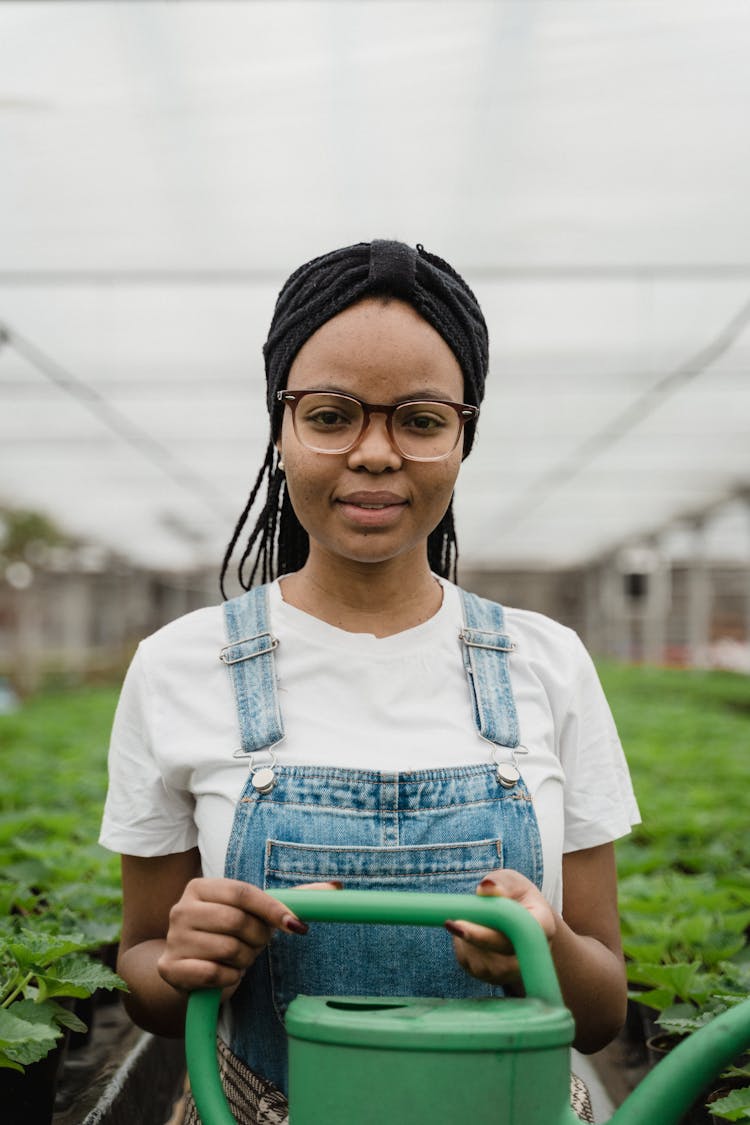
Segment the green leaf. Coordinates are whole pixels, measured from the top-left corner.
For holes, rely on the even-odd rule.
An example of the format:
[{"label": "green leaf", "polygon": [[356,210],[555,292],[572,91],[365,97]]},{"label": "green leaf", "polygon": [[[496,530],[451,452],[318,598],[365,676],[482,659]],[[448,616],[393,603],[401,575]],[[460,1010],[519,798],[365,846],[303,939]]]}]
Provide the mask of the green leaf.
[{"label": "green leaf", "polygon": [[674,990],[668,989],[652,989],[646,991],[629,994],[632,998],[649,1007],[660,1011],[673,1003],[675,996]]},{"label": "green leaf", "polygon": [[41,1000],[56,996],[87,997],[97,989],[128,989],[124,981],[106,966],[80,953],[74,953],[59,960],[55,965],[52,973],[37,976]]},{"label": "green leaf", "polygon": [[64,1027],[77,1032],[87,1032],[87,1026],[73,1011],[52,1000],[39,1002],[28,999],[14,1003],[12,1007],[13,1014],[30,1022]]},{"label": "green leaf", "polygon": [[693,1004],[676,1004],[664,1010],[659,1016],[657,1021],[660,1028],[669,1033],[681,1036],[692,1033],[703,1027],[724,1010],[726,1006],[719,1004],[713,1004],[700,1010],[696,1009]]},{"label": "green leaf", "polygon": [[[684,1000],[694,999],[696,992],[700,998],[707,998],[716,984],[716,978],[699,974],[701,966],[699,961],[693,961],[688,963],[680,962],[673,964],[653,964],[638,962],[628,965],[627,975],[629,983],[650,985],[658,995],[659,1004],[655,1003],[644,995],[640,997],[641,1001],[654,1007],[662,1007],[672,1002],[675,997]],[[665,993],[669,993],[669,998],[665,999]]]},{"label": "green leaf", "polygon": [[62,1033],[54,1023],[42,1022],[32,1022],[25,1018],[19,1018],[13,1014],[14,1004],[8,1009],[0,1009],[0,1050],[13,1062],[26,1065],[45,1057],[53,1047]]},{"label": "green leaf", "polygon": [[672,987],[679,996],[686,997],[690,992],[700,967],[700,961],[695,961],[688,963],[680,963],[666,966],[660,966],[658,974],[655,978],[655,984],[663,983]]},{"label": "green leaf", "polygon": [[92,990],[84,986],[65,980],[61,980],[55,977],[41,974],[37,976],[39,988],[39,995],[41,1002],[56,997],[66,997],[78,999],[85,999],[91,995]]},{"label": "green leaf", "polygon": [[750,1086],[731,1091],[727,1096],[709,1104],[708,1107],[713,1115],[731,1121],[750,1120]]},{"label": "green leaf", "polygon": [[625,955],[633,960],[651,962],[657,962],[665,954],[668,944],[666,939],[660,940],[641,933],[633,933],[629,935],[623,935],[622,943]]},{"label": "green leaf", "polygon": [[24,1074],[24,1067],[10,1058],[1,1048],[0,1050],[0,1068],[8,1068]]},{"label": "green leaf", "polygon": [[17,940],[8,942],[8,948],[21,970],[27,972],[38,968],[44,968],[68,954],[89,948],[89,943],[82,933],[56,934],[40,930],[32,930],[28,928],[22,928]]}]

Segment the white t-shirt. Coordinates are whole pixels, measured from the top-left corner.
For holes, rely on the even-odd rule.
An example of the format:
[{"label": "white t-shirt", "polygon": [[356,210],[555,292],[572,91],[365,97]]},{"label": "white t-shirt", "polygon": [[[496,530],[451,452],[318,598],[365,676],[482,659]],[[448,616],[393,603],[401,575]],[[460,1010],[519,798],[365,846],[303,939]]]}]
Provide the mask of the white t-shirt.
[{"label": "white t-shirt", "polygon": [[[489,763],[494,747],[478,735],[473,719],[471,697],[461,655],[461,603],[458,588],[443,580],[443,606],[427,623],[386,638],[337,629],[285,603],[280,580],[270,590],[271,629],[279,642],[275,655],[285,739],[273,750],[279,764],[329,766],[390,772]],[[218,655],[226,640],[222,608],[204,608],[174,621],[141,643],[125,679],[114,723],[109,758],[109,786],[100,840],[110,850],[138,856],[158,856],[199,847],[205,876],[221,876],[235,807],[247,777],[247,762],[233,756],[241,743],[230,674]],[[516,760],[532,796],[542,838],[545,896],[558,911],[562,905],[561,854],[605,843],[626,834],[639,817],[624,756],[608,706],[590,658],[574,632],[538,614],[506,608],[505,630],[518,645],[509,660],[524,754]]]}]

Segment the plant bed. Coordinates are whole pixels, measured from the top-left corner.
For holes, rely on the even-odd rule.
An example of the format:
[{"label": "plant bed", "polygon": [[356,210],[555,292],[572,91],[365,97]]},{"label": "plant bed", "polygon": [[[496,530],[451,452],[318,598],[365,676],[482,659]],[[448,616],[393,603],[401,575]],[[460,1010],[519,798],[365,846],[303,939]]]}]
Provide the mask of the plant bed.
[{"label": "plant bed", "polygon": [[[50,1121],[59,1066],[69,1045],[71,1056],[91,1033],[96,1001],[106,990],[123,986],[104,961],[110,960],[119,934],[120,896],[117,859],[94,844],[106,781],[106,741],[114,699],[113,692],[85,692],[66,697],[42,698],[28,702],[20,711],[0,717],[0,747],[6,767],[0,779],[3,812],[0,816],[0,1078],[13,1093],[2,1102],[27,1125]],[[88,1002],[90,1011],[83,1020],[72,1004]]]},{"label": "plant bed", "polygon": [[52,1125],[164,1125],[174,1102],[181,1092],[185,1066],[183,1041],[166,1039],[147,1034],[134,1025],[121,1004],[107,1006],[97,1017],[96,1032],[86,1047],[73,1055],[69,1052],[59,1078]]},{"label": "plant bed", "polygon": [[[748,944],[750,889],[750,788],[747,784],[747,716],[750,711],[750,678],[729,673],[702,673],[606,665],[599,669],[625,746],[644,823],[617,845],[621,916],[631,998],[627,1033],[613,1044],[609,1054],[619,1052],[620,1072],[629,1082],[615,1081],[611,1096],[619,1104],[631,1084],[645,1076],[642,1039],[660,1030],[677,1037],[689,1034],[750,993],[750,948]],[[694,1109],[698,1120],[711,1121],[710,1112],[701,1104]]]}]

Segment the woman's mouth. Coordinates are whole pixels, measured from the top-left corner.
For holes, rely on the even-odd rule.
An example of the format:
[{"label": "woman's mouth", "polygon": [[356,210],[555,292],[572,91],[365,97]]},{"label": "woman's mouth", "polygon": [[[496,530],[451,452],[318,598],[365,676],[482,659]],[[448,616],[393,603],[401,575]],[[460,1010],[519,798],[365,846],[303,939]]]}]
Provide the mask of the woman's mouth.
[{"label": "woman's mouth", "polygon": [[407,505],[405,498],[399,495],[387,492],[367,492],[363,491],[346,495],[338,499],[337,503],[346,519],[359,526],[370,527],[388,526],[397,521],[402,511]]}]

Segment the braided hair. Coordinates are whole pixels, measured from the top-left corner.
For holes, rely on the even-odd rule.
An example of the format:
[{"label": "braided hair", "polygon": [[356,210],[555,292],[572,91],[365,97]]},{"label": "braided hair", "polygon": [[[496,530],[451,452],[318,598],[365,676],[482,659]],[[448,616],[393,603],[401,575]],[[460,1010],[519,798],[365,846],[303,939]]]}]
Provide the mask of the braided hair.
[{"label": "braided hair", "polygon": [[[394,297],[410,304],[445,340],[458,360],[464,379],[464,402],[478,407],[482,401],[488,365],[488,333],[482,311],[470,287],[450,265],[418,244],[416,249],[395,241],[375,241],[346,247],[315,258],[295,271],[280,290],[264,349],[268,411],[272,428],[263,464],[233,532],[222,563],[220,582],[222,596],[226,598],[225,580],[233,554],[265,482],[265,499],[244,547],[237,569],[240,586],[247,591],[257,580],[264,583],[303,567],[309,551],[309,538],[291,506],[275,443],[280,431],[284,405],[276,400],[276,391],[285,388],[292,362],[307,339],[328,320],[368,296]],[[438,575],[455,580],[458,551],[451,503],[439,524],[428,537],[428,563]],[[475,435],[475,422],[465,426],[463,457],[469,454]]]}]

